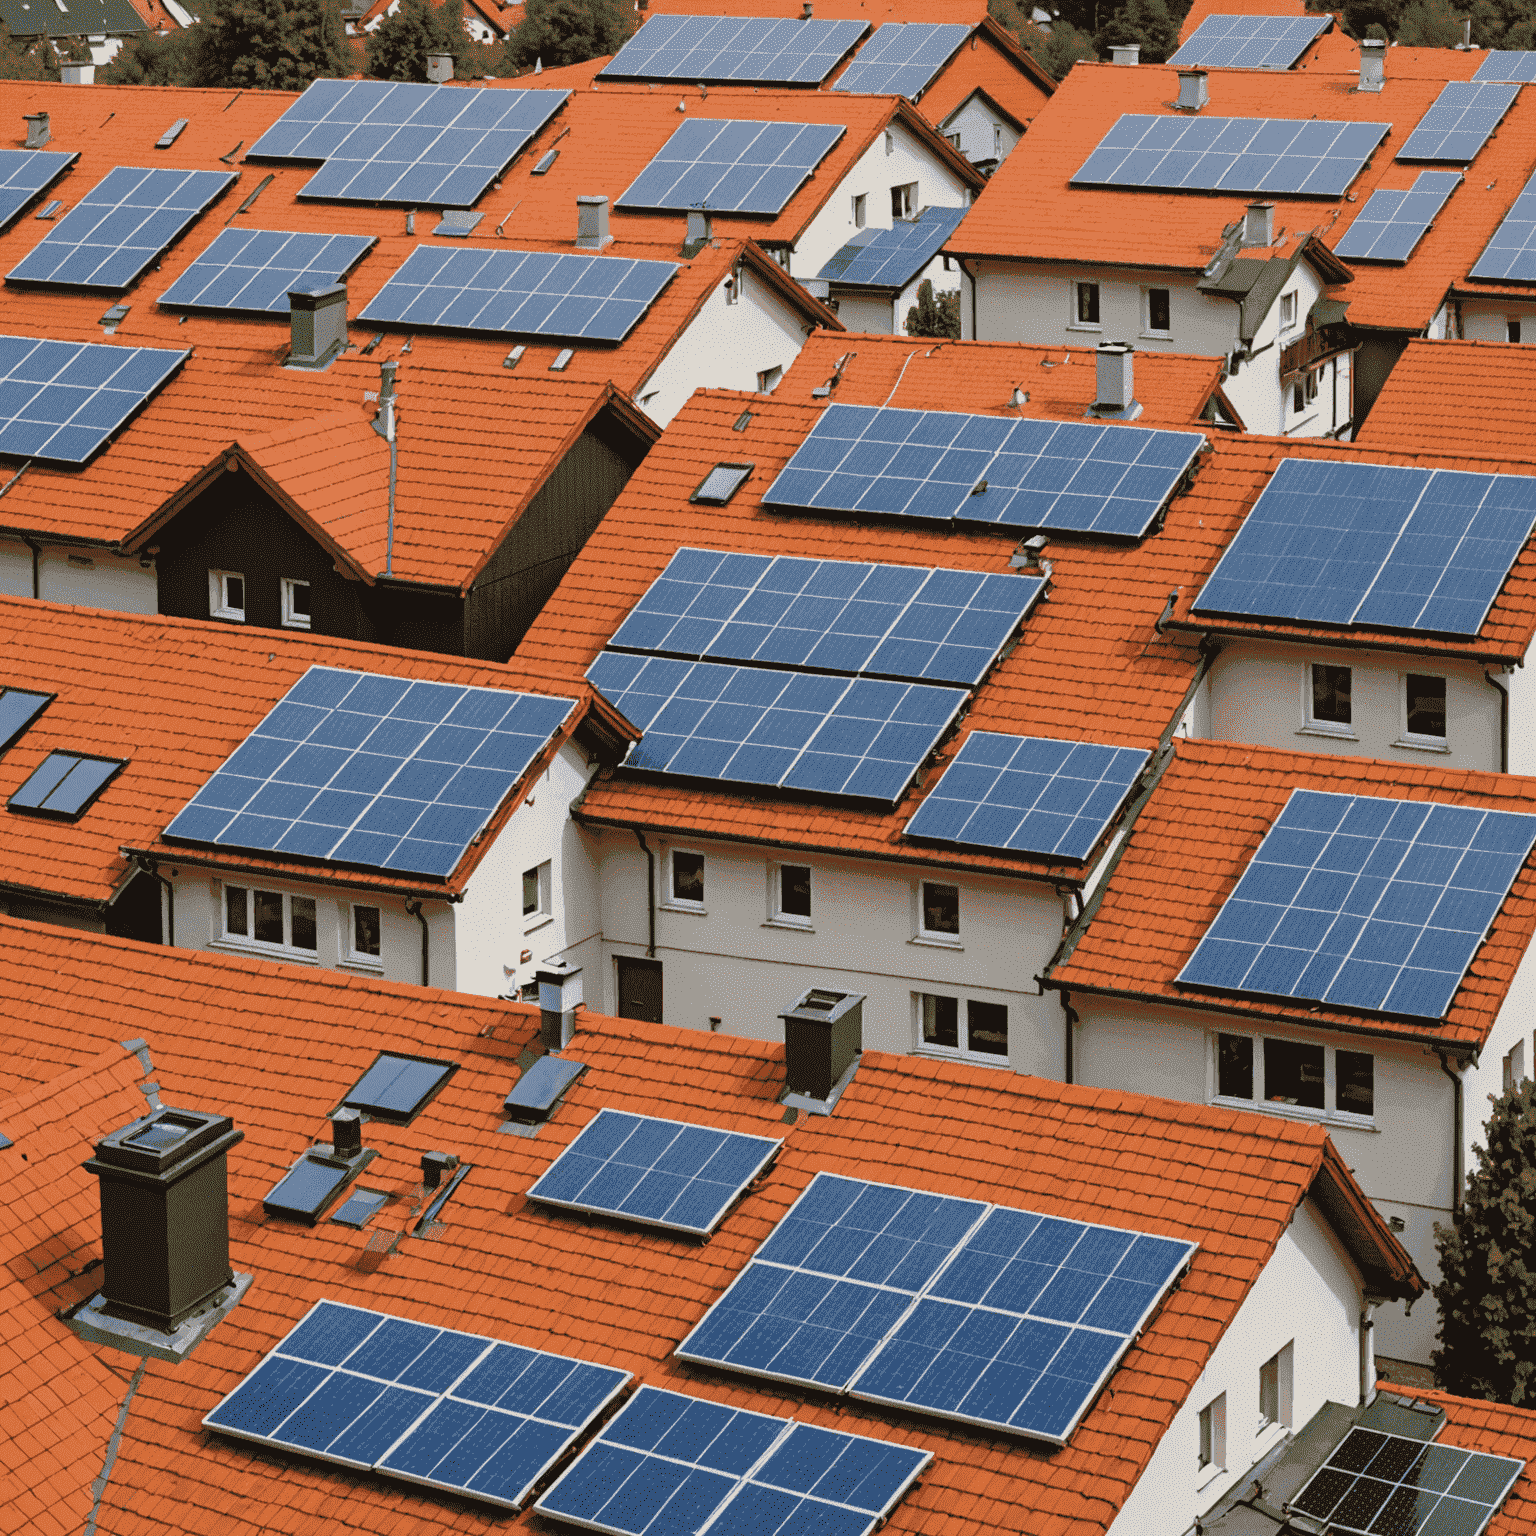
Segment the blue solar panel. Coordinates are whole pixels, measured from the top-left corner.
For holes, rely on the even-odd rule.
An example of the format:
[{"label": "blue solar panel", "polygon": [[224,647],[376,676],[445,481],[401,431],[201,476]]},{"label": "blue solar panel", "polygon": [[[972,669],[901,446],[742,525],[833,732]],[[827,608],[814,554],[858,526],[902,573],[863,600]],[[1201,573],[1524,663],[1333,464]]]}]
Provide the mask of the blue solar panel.
[{"label": "blue solar panel", "polygon": [[323,1300],[201,1422],[226,1434],[459,1493],[507,1508],[518,1508],[539,1479],[629,1381],[627,1372]]},{"label": "blue solar panel", "polygon": [[725,213],[777,214],[847,131],[843,125],[695,119],[683,124],[617,201],[619,207],[681,210],[698,207]]},{"label": "blue solar panel", "polygon": [[645,1385],[534,1507],[538,1512],[613,1536],[781,1536],[870,1536],[932,1458],[929,1452],[725,1406]]},{"label": "blue solar panel", "polygon": [[362,312],[360,319],[382,323],[510,334],[533,334],[616,342],[623,340],[678,270],[678,263],[583,254],[476,249],[456,250],[420,245]]},{"label": "blue solar panel", "polygon": [[252,229],[227,229],[161,294],[159,302],[170,307],[228,312],[288,313],[290,290],[307,290],[339,283],[377,241],[370,236],[316,234]]},{"label": "blue solar panel", "polygon": [[1491,82],[1531,83],[1536,80],[1536,51],[1491,50],[1480,64],[1473,78],[1474,83]]},{"label": "blue solar panel", "polygon": [[587,679],[644,734],[625,760],[629,767],[706,779],[832,793],[895,803],[969,696],[965,690],[920,684],[810,674],[769,667],[741,667],[603,652],[588,670]]},{"label": "blue solar panel", "polygon": [[50,186],[79,159],[78,152],[0,149],[0,230],[5,229],[28,204]]},{"label": "blue solar panel", "polygon": [[1328,15],[1296,17],[1251,15],[1213,14],[1205,17],[1191,36],[1168,61],[1170,65],[1187,68],[1217,67],[1286,70],[1292,67],[1314,40],[1330,27],[1333,19]]},{"label": "blue solar panel", "polygon": [[1518,84],[1459,82],[1446,83],[1435,103],[1430,107],[1395,157],[1400,161],[1448,161],[1466,164],[1472,160],[1513,103],[1520,89]]},{"label": "blue solar panel", "polygon": [[1193,604],[1196,612],[1236,614],[1330,625],[1362,625],[1453,634],[1476,634],[1536,521],[1536,477],[1480,474],[1341,461],[1284,459]]},{"label": "blue solar panel", "polygon": [[1536,815],[1295,789],[1177,980],[1183,985],[1308,1000],[1337,1007],[1441,1019],[1536,839]]},{"label": "blue solar panel", "polygon": [[1013,528],[1050,528],[1128,537],[1142,536],[1170,497],[1206,440],[1198,433],[1160,431],[1119,424],[1073,423],[832,404],[762,498],[765,503],[807,509],[997,524]]},{"label": "blue solar panel", "polygon": [[527,1192],[530,1200],[577,1210],[601,1212],[660,1227],[702,1235],[710,1234],[740,1194],[777,1154],[783,1141],[603,1109]]},{"label": "blue solar panel", "polygon": [[896,222],[891,229],[865,229],[830,257],[816,276],[839,283],[902,288],[915,279],[938,252],[966,214],[967,208],[924,208],[913,220]]},{"label": "blue solar panel", "polygon": [[1063,1443],[1176,1275],[1189,1263],[1195,1244],[972,1201],[928,1194],[819,1173],[737,1278],[677,1349],[678,1358],[800,1383]]},{"label": "blue solar panel", "polygon": [[575,706],[571,699],[422,681],[311,666],[165,830],[174,839],[448,878],[469,846]]},{"label": "blue solar panel", "polygon": [[1475,279],[1521,283],[1536,283],[1536,174],[1532,174],[1468,275]]},{"label": "blue solar panel", "polygon": [[1423,171],[1417,176],[1410,190],[1375,190],[1334,247],[1335,254],[1353,260],[1405,262],[1464,176],[1458,171]]},{"label": "blue solar panel", "polygon": [[934,789],[927,795],[906,827],[906,835],[968,845],[1079,860],[1087,858],[1151,757],[1146,751],[1090,743],[972,731]]},{"label": "blue solar panel", "polygon": [[0,753],[9,748],[24,732],[56,695],[7,686],[0,686]]},{"label": "blue solar panel", "polygon": [[0,454],[72,465],[84,464],[145,404],[189,356],[191,352],[0,336]]},{"label": "blue solar panel", "polygon": [[54,750],[7,800],[8,809],[68,820],[77,820],[125,765],[125,760],[82,755]]},{"label": "blue solar panel", "polygon": [[237,177],[238,173],[114,167],[7,275],[7,282],[59,285],[119,291],[131,285]]},{"label": "blue solar panel", "polygon": [[708,659],[752,661],[781,666],[974,685],[979,682],[1046,586],[1042,578],[966,571],[728,553],[684,547],[678,551],[610,640],[611,647]]},{"label": "blue solar panel", "polygon": [[247,159],[324,163],[297,195],[305,198],[447,207],[470,207],[527,143],[563,105],[570,93],[556,90],[514,90],[369,81],[318,80],[247,151]]},{"label": "blue solar panel", "polygon": [[898,94],[915,100],[971,33],[971,27],[957,23],[882,23],[833,86],[834,90],[872,94]]},{"label": "blue solar panel", "polygon": [[1389,123],[1336,121],[1123,114],[1071,180],[1074,185],[1337,197],[1345,192],[1391,127]]},{"label": "blue solar panel", "polygon": [[862,21],[778,20],[725,16],[652,15],[599,74],[598,78],[667,79],[754,82],[764,84],[819,84],[869,28]]}]

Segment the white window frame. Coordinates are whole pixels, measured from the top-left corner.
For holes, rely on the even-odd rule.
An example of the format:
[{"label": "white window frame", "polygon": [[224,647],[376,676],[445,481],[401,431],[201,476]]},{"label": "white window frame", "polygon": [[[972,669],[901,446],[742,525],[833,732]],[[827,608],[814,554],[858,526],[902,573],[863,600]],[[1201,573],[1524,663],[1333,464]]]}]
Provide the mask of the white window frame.
[{"label": "white window frame", "polygon": [[853,195],[851,199],[852,209],[851,216],[854,227],[859,230],[867,227],[867,194],[862,193]]},{"label": "white window frame", "polygon": [[246,609],[244,600],[238,607],[229,602],[228,581],[233,578],[242,582],[242,599],[249,598],[245,586],[246,579],[243,573],[230,571],[210,569],[208,574],[210,617],[244,623],[246,619]]},{"label": "white window frame", "polygon": [[[963,903],[961,888],[956,880],[924,877],[917,880],[912,887],[914,933],[908,943],[962,950],[964,930]],[[957,932],[952,934],[929,928],[926,919],[925,888],[930,885],[952,886],[956,892],[957,916]]]},{"label": "white window frame", "polygon": [[1197,1417],[1197,1470],[1203,1486],[1226,1471],[1226,1393],[1222,1392],[1208,1402]]},{"label": "white window frame", "polygon": [[[1147,285],[1140,288],[1141,308],[1142,336],[1158,339],[1171,339],[1173,334],[1172,327],[1172,288],[1164,285]],[[1151,295],[1154,290],[1168,294],[1169,326],[1163,329],[1157,329],[1152,326],[1151,305]],[[1101,290],[1101,319],[1102,317],[1102,288]]]},{"label": "white window frame", "polygon": [[[701,916],[707,915],[708,869],[708,860],[703,850],[685,846],[667,848],[664,855],[662,872],[664,884],[660,906],[665,910]],[[675,896],[675,859],[680,854],[698,857],[703,864],[702,875],[707,900],[695,901]]]},{"label": "white window frame", "polygon": [[[214,920],[215,936],[212,941],[213,947],[313,964],[319,964],[319,942],[318,909],[315,898],[306,894],[275,890],[271,887],[259,887],[232,880],[219,882],[217,897],[218,905]],[[259,939],[254,936],[254,894],[258,889],[270,895],[280,896],[282,901],[284,940],[280,943]],[[296,897],[316,907],[316,946],[312,949],[292,944],[293,903]],[[239,889],[245,893],[246,933],[231,932],[228,924],[229,892]]]},{"label": "white window frame", "polygon": [[[899,219],[905,219],[913,217],[921,206],[919,181],[911,181],[892,185],[891,190],[891,214],[893,223]],[[897,193],[903,194],[900,199],[902,205],[899,212],[897,206]]]},{"label": "white window frame", "polygon": [[525,883],[529,875],[534,876],[537,892],[536,905],[533,911],[524,910],[522,914],[523,933],[529,933],[553,921],[552,898],[552,860],[545,860],[522,873],[522,878]]},{"label": "white window frame", "polygon": [[1528,1076],[1525,1057],[1526,1040],[1522,1036],[1502,1058],[1502,1091],[1507,1094],[1517,1088]]},{"label": "white window frame", "polygon": [[[1275,1430],[1284,1430],[1291,1427],[1293,1414],[1294,1364],[1294,1341],[1290,1341],[1261,1365],[1259,1372],[1259,1394],[1258,1436],[1263,1436]],[[1265,1398],[1271,1381],[1273,1385],[1274,1409],[1273,1417],[1266,1412]]]},{"label": "white window frame", "polygon": [[312,584],[304,579],[283,577],[281,581],[281,622],[284,627],[306,630],[311,629],[312,613],[297,614],[293,601],[297,588],[302,587],[312,599]]},{"label": "white window frame", "polygon": [[[1067,291],[1068,306],[1067,329],[1095,333],[1103,332],[1104,286],[1099,280],[1074,277],[1068,280]],[[1099,318],[1097,322],[1078,320],[1078,291],[1081,286],[1092,286],[1097,290]]]},{"label": "white window frame", "polygon": [[1429,677],[1442,676],[1431,672],[1415,672],[1411,674],[1406,669],[1398,675],[1398,695],[1400,735],[1391,745],[1398,748],[1447,754],[1451,751],[1449,736],[1450,722],[1450,678],[1448,674],[1443,676],[1446,687],[1446,736],[1439,736],[1410,732],[1408,728],[1408,679],[1410,675]]},{"label": "white window frame", "polygon": [[[382,974],[384,969],[383,954],[383,908],[379,903],[345,901],[340,904],[343,929],[341,936],[340,952],[345,957],[342,963],[347,966]],[[380,953],[372,954],[358,950],[355,945],[357,913],[359,909],[370,909],[378,914]]]},{"label": "white window frame", "polygon": [[[1293,1035],[1273,1034],[1226,1027],[1208,1033],[1208,1103],[1321,1124],[1331,1124],[1369,1130],[1377,1129],[1375,1110],[1381,1087],[1378,1069],[1382,1060],[1380,1053],[1367,1048],[1368,1042],[1338,1044]],[[1322,1109],[1271,1102],[1265,1097],[1263,1044],[1266,1038],[1320,1047],[1324,1054],[1324,1105]],[[1373,1058],[1373,1111],[1368,1116],[1337,1108],[1337,1077],[1336,1054],[1339,1049],[1369,1056]],[[1253,1099],[1219,1094],[1219,1040],[1222,1035],[1242,1036],[1252,1042]]]},{"label": "white window frame", "polygon": [[[813,866],[793,860],[769,861],[767,868],[767,918],[763,926],[790,929],[803,932],[814,932],[814,916],[816,909],[816,880]],[[787,867],[807,870],[811,896],[811,916],[787,913],[782,909],[782,884],[783,872]]]},{"label": "white window frame", "polygon": [[[1301,706],[1303,723],[1297,734],[1321,736],[1337,739],[1357,741],[1359,738],[1353,724],[1354,677],[1354,665],[1314,657],[1303,661],[1301,675]],[[1314,666],[1341,666],[1351,674],[1351,722],[1345,723],[1318,719],[1313,714],[1313,698],[1312,675]]]},{"label": "white window frame", "polygon": [[[953,994],[946,992],[915,992],[911,993],[913,1053],[934,1058],[965,1061],[972,1064],[1008,1069],[1010,1065],[1010,1054],[975,1050],[970,1047],[969,1005],[973,1002],[1003,1007],[1007,1013],[1010,1005],[995,998],[977,997],[961,992]],[[951,998],[956,1002],[957,1045],[953,1047],[927,1042],[923,1036],[923,1020],[924,1004],[927,998]],[[1013,1028],[1014,1020],[1010,1017],[1007,1022],[1009,1029]]]},{"label": "white window frame", "polygon": [[1278,318],[1278,328],[1282,332],[1292,329],[1296,326],[1299,307],[1298,290],[1292,290],[1281,295],[1279,299]]}]

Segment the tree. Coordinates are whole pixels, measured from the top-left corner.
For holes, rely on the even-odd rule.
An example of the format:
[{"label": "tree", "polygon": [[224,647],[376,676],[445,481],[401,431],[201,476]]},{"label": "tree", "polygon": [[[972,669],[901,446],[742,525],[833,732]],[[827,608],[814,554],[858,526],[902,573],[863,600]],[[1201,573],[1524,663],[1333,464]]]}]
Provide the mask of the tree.
[{"label": "tree", "polygon": [[1404,46],[1450,48],[1460,43],[1463,31],[1462,18],[1455,14],[1448,0],[1412,0],[1403,11],[1398,25],[1397,41]]},{"label": "tree", "polygon": [[960,295],[958,289],[935,294],[931,280],[924,279],[919,286],[916,304],[909,308],[903,325],[909,336],[959,339],[961,333],[960,318]]},{"label": "tree", "polygon": [[540,60],[547,67],[577,63],[615,53],[634,31],[634,14],[619,0],[526,0],[523,20],[505,44],[503,68],[510,74],[527,70]]},{"label": "tree", "polygon": [[202,21],[193,31],[191,81],[196,86],[301,90],[317,78],[346,76],[354,71],[337,0],[204,0]]},{"label": "tree", "polygon": [[1522,1406],[1536,1406],[1536,1082],[1526,1078],[1518,1088],[1494,1100],[1483,1147],[1478,1150],[1461,1212],[1453,1227],[1435,1226],[1442,1278],[1433,1289],[1441,1319],[1433,1365],[1439,1385],[1452,1393]]},{"label": "tree", "polygon": [[368,35],[365,46],[366,67],[369,77],[378,80],[424,82],[427,78],[427,55],[441,51],[437,21],[429,0],[402,0],[395,12],[385,15],[373,32]]},{"label": "tree", "polygon": [[100,71],[97,77],[104,84],[117,84],[177,86],[189,84],[191,77],[193,29],[179,29],[171,33],[142,32],[129,37],[111,62]]},{"label": "tree", "polygon": [[15,80],[60,79],[57,59],[51,46],[45,37],[16,38],[4,22],[0,20],[0,79]]},{"label": "tree", "polygon": [[1144,63],[1163,63],[1178,49],[1178,26],[1170,13],[1166,0],[1126,0],[1100,30],[1095,40],[1101,53],[1107,53],[1114,46],[1124,44],[1139,44],[1140,60]]},{"label": "tree", "polygon": [[1024,23],[1017,32],[1020,42],[1055,81],[1063,79],[1078,60],[1095,60],[1099,56],[1091,37],[1063,19],[1053,23],[1049,31],[1031,22]]}]

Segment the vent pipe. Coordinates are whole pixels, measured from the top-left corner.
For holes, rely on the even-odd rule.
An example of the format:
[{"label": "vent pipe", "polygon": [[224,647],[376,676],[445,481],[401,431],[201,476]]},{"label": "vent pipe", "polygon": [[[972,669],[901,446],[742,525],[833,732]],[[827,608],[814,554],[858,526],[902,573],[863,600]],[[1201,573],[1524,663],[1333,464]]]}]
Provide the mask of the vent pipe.
[{"label": "vent pipe", "polygon": [[814,15],[814,8],[812,0],[805,0],[802,6],[801,19],[806,20],[813,19]]},{"label": "vent pipe", "polygon": [[541,1038],[547,1050],[559,1050],[569,1043],[575,1033],[575,1012],[583,1003],[582,968],[570,966],[563,958],[557,958],[536,969],[535,978],[538,989],[541,1019]]},{"label": "vent pipe", "polygon": [[690,244],[706,242],[712,238],[712,221],[707,209],[689,209],[687,215],[686,241]]},{"label": "vent pipe", "polygon": [[47,111],[34,114],[25,114],[24,119],[27,125],[25,148],[30,149],[44,148],[51,140],[50,119]]},{"label": "vent pipe", "polygon": [[345,347],[347,335],[347,289],[345,284],[338,283],[309,290],[296,289],[289,292],[291,341],[288,365],[315,370],[324,370]]},{"label": "vent pipe", "polygon": [[1469,51],[1472,47],[1471,33],[1472,25],[1472,21],[1470,16],[1463,20],[1463,37],[1461,46],[1464,51]]},{"label": "vent pipe", "polygon": [[785,1027],[786,1077],[788,1091],[826,1102],[845,1073],[852,1067],[862,1045],[862,1006],[865,996],[812,987],[787,1011],[780,1015]]},{"label": "vent pipe", "polygon": [[1270,202],[1256,202],[1248,205],[1244,217],[1244,223],[1241,243],[1244,248],[1257,247],[1270,247],[1274,238],[1274,204]]},{"label": "vent pipe", "polygon": [[1385,41],[1378,39],[1363,39],[1360,45],[1359,82],[1358,89],[1363,92],[1380,92],[1384,87]]},{"label": "vent pipe", "polygon": [[1111,47],[1112,63],[1116,65],[1133,66],[1139,65],[1140,44],[1116,44]]},{"label": "vent pipe", "polygon": [[578,196],[578,231],[575,243],[579,249],[603,249],[613,238],[609,231],[609,199],[605,196]]},{"label": "vent pipe", "polygon": [[358,1110],[346,1107],[337,1110],[331,1117],[332,1151],[334,1157],[349,1161],[360,1157],[363,1149],[362,1138],[362,1117]]},{"label": "vent pipe", "polygon": [[1207,70],[1201,69],[1192,69],[1178,71],[1179,84],[1177,106],[1182,109],[1197,111],[1205,106],[1209,99]]},{"label": "vent pipe", "polygon": [[428,53],[426,60],[426,74],[428,83],[444,84],[454,80],[454,64],[453,55],[446,53]]},{"label": "vent pipe", "polygon": [[1096,350],[1097,392],[1095,412],[1116,413],[1130,410],[1135,405],[1134,384],[1134,347],[1118,340],[1099,343]]}]

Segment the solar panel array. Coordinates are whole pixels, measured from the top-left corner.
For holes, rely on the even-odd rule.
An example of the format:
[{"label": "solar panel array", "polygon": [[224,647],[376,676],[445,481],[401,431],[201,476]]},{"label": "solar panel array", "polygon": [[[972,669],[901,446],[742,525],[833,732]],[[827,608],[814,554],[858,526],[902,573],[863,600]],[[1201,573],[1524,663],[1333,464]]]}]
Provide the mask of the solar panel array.
[{"label": "solar panel array", "polygon": [[517,1508],[543,1474],[626,1385],[630,1373],[321,1299],[244,1380],[202,1419],[203,1425],[229,1435],[442,1489],[507,1508]]},{"label": "solar panel array", "polygon": [[32,200],[49,187],[79,159],[78,152],[0,149],[0,230],[6,228]]},{"label": "solar panel array", "polygon": [[1409,190],[1376,190],[1334,247],[1335,254],[1354,260],[1405,262],[1464,176],[1458,171],[1422,171]]},{"label": "solar panel array", "polygon": [[168,838],[445,878],[456,868],[465,851],[575,706],[571,699],[422,681],[311,666],[166,828]]},{"label": "solar panel array", "polygon": [[372,236],[333,235],[250,229],[227,229],[160,295],[159,303],[177,308],[266,313],[287,313],[289,291],[322,288],[340,282],[377,240]]},{"label": "solar panel array", "polygon": [[966,690],[919,684],[813,674],[772,667],[740,667],[603,651],[587,671],[587,679],[644,734],[625,759],[628,767],[700,778],[846,795],[894,804],[968,698]]},{"label": "solar panel array", "polygon": [[250,148],[246,159],[324,163],[297,195],[304,198],[441,207],[469,207],[567,100],[569,91],[499,89],[374,81],[317,80]]},{"label": "solar panel array", "polygon": [[855,562],[737,554],[683,547],[635,606],[609,642],[612,647],[707,659],[749,661],[781,666],[973,685],[979,682],[1045,587],[1043,578]]},{"label": "solar panel array", "polygon": [[964,217],[967,209],[932,207],[923,209],[914,219],[898,221],[889,229],[865,229],[829,258],[816,276],[839,283],[902,288],[915,279],[930,262]]},{"label": "solar panel array", "polygon": [[598,1212],[700,1236],[708,1236],[742,1192],[766,1168],[782,1146],[781,1139],[744,1135],[670,1120],[633,1115],[603,1108],[528,1191],[529,1200],[576,1210]]},{"label": "solar panel array", "polygon": [[1185,985],[1298,999],[1428,1019],[1443,1019],[1470,963],[1536,840],[1536,815],[1295,789],[1178,978]]},{"label": "solar panel array", "polygon": [[530,334],[615,342],[623,340],[678,270],[678,263],[584,254],[475,249],[457,250],[419,245],[362,312],[360,319],[381,323],[511,334]]},{"label": "solar panel array", "polygon": [[915,100],[971,33],[971,27],[957,23],[885,23],[861,49],[834,85],[833,90],[873,94],[897,94]]},{"label": "solar panel array", "polygon": [[1468,163],[1475,157],[1513,103],[1520,89],[1518,84],[1462,82],[1447,83],[1396,155],[1398,161],[1430,160]]},{"label": "solar panel array", "polygon": [[724,1406],[660,1388],[643,1386],[551,1489],[534,1504],[537,1511],[610,1536],[702,1536],[752,1532],[762,1536],[871,1536],[932,1458],[930,1452]]},{"label": "solar panel array", "polygon": [[907,825],[906,835],[973,846],[1084,861],[1097,843],[1149,760],[1149,752],[1090,743],[972,731]]},{"label": "solar panel array", "polygon": [[618,200],[618,207],[683,210],[699,207],[722,213],[777,214],[847,131],[843,125],[753,121],[692,119],[681,126]]},{"label": "solar panel array", "polygon": [[819,84],[869,28],[866,22],[805,19],[785,20],[723,16],[651,15],[596,78],[667,79],[710,82],[740,81],[767,84]]},{"label": "solar panel array", "polygon": [[1244,615],[1331,625],[1356,625],[1474,636],[1536,523],[1536,477],[1482,474],[1352,462],[1288,459],[1281,462],[1193,605],[1196,612]]},{"label": "solar panel array", "polygon": [[1391,127],[1389,123],[1124,114],[1071,179],[1074,185],[1336,197],[1344,193]]},{"label": "solar panel array", "polygon": [[1536,283],[1536,174],[1532,175],[1490,239],[1489,243],[1471,269],[1469,277],[1476,279],[1522,283]]},{"label": "solar panel array", "polygon": [[84,464],[155,393],[191,354],[187,351],[45,340],[0,335],[0,454],[72,465]]},{"label": "solar panel array", "polygon": [[1511,50],[1490,50],[1480,64],[1473,77],[1474,83],[1491,82],[1531,83],[1536,80],[1536,52]]},{"label": "solar panel array", "polygon": [[84,196],[7,275],[7,281],[121,291],[131,285],[237,177],[237,173],[116,167]]},{"label": "solar panel array", "polygon": [[1215,14],[1206,16],[1193,33],[1168,61],[1174,67],[1216,67],[1284,70],[1291,68],[1316,38],[1331,26],[1329,15],[1294,17],[1250,15]]},{"label": "solar panel array", "polygon": [[681,1359],[824,1388],[867,1399],[1063,1444],[1140,1328],[1195,1251],[1192,1243],[819,1173],[743,1270],[676,1351]]},{"label": "solar panel array", "polygon": [[1206,441],[1199,433],[1161,431],[1117,424],[1074,423],[836,404],[826,407],[813,430],[763,496],[764,503],[814,510],[912,517],[1139,537],[1147,530]]},{"label": "solar panel array", "polygon": [[1327,1525],[1331,1531],[1360,1536],[1481,1536],[1525,1466],[1524,1461],[1358,1428],[1353,1428],[1288,1507]]}]

